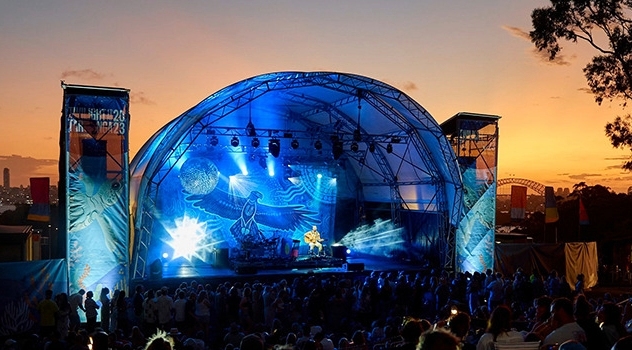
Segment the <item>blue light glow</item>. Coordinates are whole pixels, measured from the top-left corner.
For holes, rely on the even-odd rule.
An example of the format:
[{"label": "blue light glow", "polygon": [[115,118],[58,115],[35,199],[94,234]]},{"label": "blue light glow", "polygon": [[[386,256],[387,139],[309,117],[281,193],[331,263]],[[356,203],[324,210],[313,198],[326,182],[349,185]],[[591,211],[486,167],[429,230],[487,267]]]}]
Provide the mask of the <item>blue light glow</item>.
[{"label": "blue light glow", "polygon": [[175,220],[175,227],[167,230],[171,239],[165,243],[173,249],[172,260],[182,257],[189,261],[194,257],[203,260],[203,252],[212,250],[214,244],[203,244],[206,233],[206,223],[200,222],[195,219],[184,216],[183,218]]}]

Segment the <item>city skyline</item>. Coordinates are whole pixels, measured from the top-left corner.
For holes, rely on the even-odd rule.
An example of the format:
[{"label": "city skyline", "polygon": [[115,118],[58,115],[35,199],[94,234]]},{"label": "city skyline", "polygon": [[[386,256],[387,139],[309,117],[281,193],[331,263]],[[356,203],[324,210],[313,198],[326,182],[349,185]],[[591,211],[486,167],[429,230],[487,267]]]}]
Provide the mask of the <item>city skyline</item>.
[{"label": "city skyline", "polygon": [[549,62],[535,51],[528,39],[531,10],[550,4],[546,1],[507,2],[498,0],[475,3],[461,0],[411,3],[354,1],[322,3],[284,1],[258,2],[241,1],[225,2],[218,1],[144,4],[115,1],[106,3],[69,1],[62,4],[0,3],[0,48],[3,63],[0,67],[0,120],[6,133],[0,142],[0,168],[11,168],[11,186],[27,186],[29,177],[50,177],[53,185],[58,180],[59,134],[62,98],[61,79],[71,84],[116,86],[131,89],[130,157],[134,155],[158,129],[216,91],[249,77],[273,71],[342,71],[366,76],[389,83],[417,100],[440,124],[460,111],[500,115],[498,179],[513,177],[532,180],[556,188],[570,188],[579,183],[606,185],[617,192],[626,192],[632,184],[632,175],[620,169],[622,161],[630,156],[629,151],[613,149],[604,133],[605,123],[628,112],[616,101],[596,105],[582,74],[582,68],[595,53],[586,45],[565,43],[560,60]]}]

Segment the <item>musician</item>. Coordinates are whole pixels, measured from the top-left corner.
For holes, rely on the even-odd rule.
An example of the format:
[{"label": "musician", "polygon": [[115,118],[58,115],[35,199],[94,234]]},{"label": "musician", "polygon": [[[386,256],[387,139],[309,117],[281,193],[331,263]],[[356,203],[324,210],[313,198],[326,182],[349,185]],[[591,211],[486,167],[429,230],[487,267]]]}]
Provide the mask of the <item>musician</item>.
[{"label": "musician", "polygon": [[312,254],[314,253],[314,247],[318,248],[318,253],[322,253],[323,247],[321,243],[325,240],[321,238],[319,231],[318,233],[317,226],[313,226],[311,231],[306,232],[304,235],[304,239],[305,243],[309,244],[309,253]]}]

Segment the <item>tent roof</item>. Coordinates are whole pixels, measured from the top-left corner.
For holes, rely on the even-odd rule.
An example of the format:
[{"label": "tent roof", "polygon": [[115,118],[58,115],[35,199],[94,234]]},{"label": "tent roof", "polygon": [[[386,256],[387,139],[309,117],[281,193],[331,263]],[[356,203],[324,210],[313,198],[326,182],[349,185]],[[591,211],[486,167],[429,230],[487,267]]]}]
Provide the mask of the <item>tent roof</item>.
[{"label": "tent roof", "polygon": [[[461,198],[461,181],[455,155],[439,125],[423,107],[401,91],[385,83],[366,77],[352,74],[332,72],[276,72],[257,76],[233,84],[211,95],[163,127],[142,148],[132,162],[132,189],[140,198],[147,189],[144,185],[148,180],[157,183],[188,153],[213,148],[229,152],[268,152],[268,139],[279,139],[281,148],[279,159],[292,163],[326,163],[344,170],[352,169],[361,186],[364,200],[379,202],[398,202],[403,209],[450,212],[453,223]],[[250,145],[254,136],[260,140],[261,146],[256,149]],[[232,147],[229,141],[237,137],[240,147]],[[250,121],[254,127],[254,134],[245,129]],[[335,156],[334,148],[342,146],[342,153]],[[299,145],[295,150],[290,144],[295,139]],[[316,149],[316,143],[322,144],[322,149]]]}]

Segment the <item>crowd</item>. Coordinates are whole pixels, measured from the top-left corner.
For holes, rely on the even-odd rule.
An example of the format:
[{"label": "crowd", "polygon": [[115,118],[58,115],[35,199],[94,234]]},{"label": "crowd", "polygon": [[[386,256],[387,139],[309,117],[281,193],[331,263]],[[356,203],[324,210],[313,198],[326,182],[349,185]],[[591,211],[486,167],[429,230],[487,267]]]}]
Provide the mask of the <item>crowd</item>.
[{"label": "crowd", "polygon": [[[89,349],[132,350],[150,348],[189,350],[222,349],[230,350],[267,349],[309,350],[462,349],[493,350],[499,344],[535,343],[540,349],[587,349],[591,350],[632,349],[632,339],[625,326],[632,317],[632,307],[628,299],[618,300],[608,293],[598,297],[585,296],[583,277],[578,275],[573,289],[564,278],[553,271],[544,276],[519,270],[511,277],[493,271],[451,274],[445,271],[409,272],[411,271],[296,275],[291,279],[269,277],[266,281],[253,277],[213,284],[193,280],[155,289],[137,285],[132,296],[103,287],[96,300],[93,291],[80,290],[69,296],[59,292],[53,299],[53,291],[46,291],[45,299],[38,303],[40,333],[18,341],[6,340],[4,348],[32,350]],[[85,323],[80,322],[80,313],[85,314]]]}]

